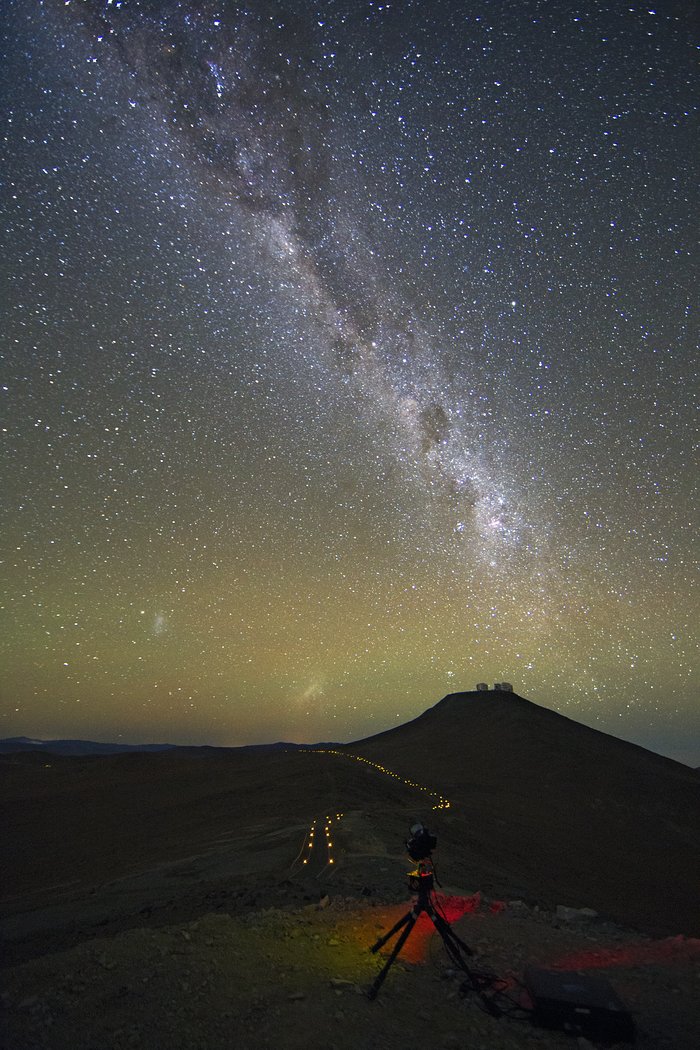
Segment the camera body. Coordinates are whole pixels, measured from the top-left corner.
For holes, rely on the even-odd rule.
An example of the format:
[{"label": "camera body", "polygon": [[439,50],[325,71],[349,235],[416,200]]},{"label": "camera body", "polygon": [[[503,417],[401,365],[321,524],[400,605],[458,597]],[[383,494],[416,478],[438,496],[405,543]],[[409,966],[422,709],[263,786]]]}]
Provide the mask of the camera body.
[{"label": "camera body", "polygon": [[430,833],[429,829],[418,823],[410,827],[410,838],[405,841],[405,845],[408,853],[411,859],[417,862],[424,860],[430,857],[432,850],[436,848],[437,842],[437,837]]}]

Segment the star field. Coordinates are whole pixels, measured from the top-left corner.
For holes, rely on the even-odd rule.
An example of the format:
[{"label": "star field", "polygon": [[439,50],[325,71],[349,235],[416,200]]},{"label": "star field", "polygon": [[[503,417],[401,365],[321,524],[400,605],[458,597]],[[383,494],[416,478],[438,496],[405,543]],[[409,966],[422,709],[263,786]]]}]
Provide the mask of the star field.
[{"label": "star field", "polygon": [[362,0],[303,3],[17,2],[5,5],[2,74],[7,116],[2,139],[3,662],[0,734],[227,744],[356,739],[414,717],[446,693],[505,679],[525,696],[608,732],[700,765],[697,554],[697,52],[689,4],[512,2],[386,4]]}]

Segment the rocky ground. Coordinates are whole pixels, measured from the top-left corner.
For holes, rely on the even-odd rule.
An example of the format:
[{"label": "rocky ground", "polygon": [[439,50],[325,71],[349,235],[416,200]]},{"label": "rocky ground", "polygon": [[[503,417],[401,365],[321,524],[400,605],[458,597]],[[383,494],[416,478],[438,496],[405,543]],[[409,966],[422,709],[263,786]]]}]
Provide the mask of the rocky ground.
[{"label": "rocky ground", "polygon": [[[413,784],[332,756],[278,756],[261,764],[256,758],[131,760],[124,762],[6,763],[5,809],[7,878],[0,903],[0,1046],[5,1050],[347,1050],[401,1050],[416,1044],[424,1050],[591,1049],[596,1039],[534,1027],[521,981],[528,965],[605,977],[635,1021],[638,1050],[696,1050],[700,1045],[700,940],[667,923],[660,929],[652,907],[639,906],[634,930],[581,907],[591,902],[569,893],[563,903],[545,893],[533,900],[519,876],[532,836],[524,834],[520,860],[496,866],[479,853],[472,810],[430,811],[430,825],[439,837],[440,906],[455,933],[474,951],[463,970],[449,957],[429,918],[422,915],[374,1001],[367,994],[386,957],[369,949],[411,906],[399,815],[413,813],[423,794]],[[662,888],[652,881],[640,901],[659,900]],[[484,974],[484,998],[473,988]],[[547,869],[554,886],[557,866]]]},{"label": "rocky ground", "polygon": [[[3,971],[3,1046],[12,1050],[119,1050],[166,1047],[172,1050],[316,1048],[344,1050],[398,1050],[415,1043],[424,1047],[499,1050],[534,1047],[550,1050],[598,1045],[582,1036],[538,1029],[524,1016],[489,1016],[478,993],[464,990],[469,977],[452,963],[427,917],[422,916],[374,1002],[365,994],[385,960],[368,949],[405,912],[408,901],[385,902],[330,893],[307,905],[240,912],[214,910],[193,921],[157,927],[135,927],[36,958]],[[499,1008],[519,1014],[514,1004],[525,1002],[518,982],[526,963],[605,975],[634,1018],[639,1049],[697,1050],[700,1039],[700,941],[679,937],[654,940],[584,916],[564,920],[516,902],[505,908],[477,897],[446,894],[445,909],[455,931],[477,953],[466,961],[471,973],[491,971],[506,979],[506,992],[494,1000]]]}]

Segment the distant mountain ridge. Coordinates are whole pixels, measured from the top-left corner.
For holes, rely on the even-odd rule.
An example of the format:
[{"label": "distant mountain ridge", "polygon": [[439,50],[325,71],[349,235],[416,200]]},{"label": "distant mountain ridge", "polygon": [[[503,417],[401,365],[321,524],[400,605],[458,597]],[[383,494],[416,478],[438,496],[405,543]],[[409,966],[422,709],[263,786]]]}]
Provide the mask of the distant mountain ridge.
[{"label": "distant mountain ridge", "polygon": [[36,751],[66,756],[108,755],[128,753],[154,753],[170,751],[257,751],[261,752],[270,751],[334,748],[341,746],[335,743],[301,744],[286,742],[278,742],[270,744],[244,745],[240,747],[223,747],[208,745],[178,745],[166,743],[136,744],[101,742],[73,739],[43,740],[20,736],[0,740],[0,754],[9,754],[21,752]]},{"label": "distant mountain ridge", "polygon": [[141,745],[97,742],[77,739],[41,740],[21,736],[0,740],[0,753],[7,754],[16,752],[33,751],[44,751],[48,753],[76,756],[92,754],[116,754],[130,752],[155,752],[171,750],[177,746],[169,744],[145,744]]}]

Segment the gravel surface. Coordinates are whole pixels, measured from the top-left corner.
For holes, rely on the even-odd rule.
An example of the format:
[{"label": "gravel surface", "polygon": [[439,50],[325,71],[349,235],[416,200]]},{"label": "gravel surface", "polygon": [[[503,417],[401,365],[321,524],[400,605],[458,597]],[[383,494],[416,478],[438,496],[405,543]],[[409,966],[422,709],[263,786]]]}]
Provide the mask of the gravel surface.
[{"label": "gravel surface", "polygon": [[[463,991],[467,975],[454,966],[427,917],[422,915],[374,1001],[365,994],[385,960],[368,949],[406,910],[409,901],[386,903],[329,895],[306,907],[264,909],[243,914],[209,913],[194,921],[156,928],[131,928],[106,938],[93,939],[3,971],[3,1046],[13,1050],[113,1050],[167,1047],[171,1050],[334,1048],[338,1050],[398,1050],[414,1043],[431,1049],[505,1050],[530,1047],[572,1049],[599,1045],[581,1036],[538,1029],[528,1019],[489,1016],[478,993]],[[656,940],[590,919],[566,923],[519,902],[506,907],[479,897],[447,894],[439,898],[449,918],[460,914],[451,927],[476,953],[466,961],[471,972],[494,972],[510,983],[506,994],[495,1001],[507,1009],[524,1000],[517,979],[527,963],[605,975],[635,1020],[639,1049],[697,1050],[700,1040],[700,941],[681,937]]]}]

